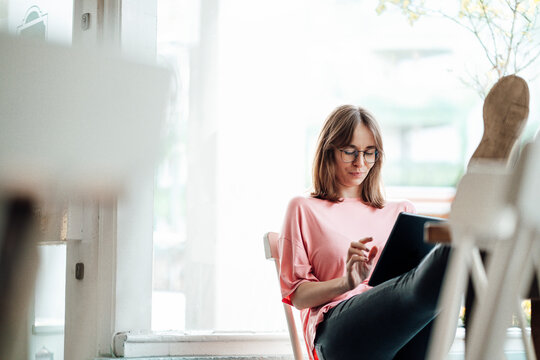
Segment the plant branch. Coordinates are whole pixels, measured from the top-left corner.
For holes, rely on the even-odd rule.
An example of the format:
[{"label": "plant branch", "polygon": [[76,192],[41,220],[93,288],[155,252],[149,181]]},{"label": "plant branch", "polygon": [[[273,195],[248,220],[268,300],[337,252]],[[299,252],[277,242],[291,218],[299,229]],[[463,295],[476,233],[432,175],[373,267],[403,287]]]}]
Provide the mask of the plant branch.
[{"label": "plant branch", "polygon": [[496,67],[499,77],[501,77],[502,76],[499,69],[498,62],[498,52],[497,43],[495,38],[495,34],[491,25],[491,21],[489,16],[488,15],[486,10],[487,6],[485,5],[484,0],[480,0],[483,16],[485,20],[491,35],[492,40],[494,48],[495,58]]},{"label": "plant branch", "polygon": [[537,24],[540,17],[540,4],[535,0],[510,0],[475,0],[473,5],[462,3],[458,14],[451,15],[440,8],[428,8],[423,0],[379,0],[380,7],[386,3],[401,7],[403,13],[407,15],[411,23],[417,20],[419,16],[438,16],[451,21],[473,34],[483,50],[491,67],[486,73],[486,79],[477,74],[474,76],[469,72],[470,81],[468,85],[476,90],[481,96],[485,95],[486,87],[484,83],[490,82],[493,74],[500,78],[512,70],[517,73],[529,67],[540,58],[540,42],[532,37],[538,30]]},{"label": "plant branch", "polygon": [[447,19],[453,22],[462,27],[463,27],[469,31],[474,33],[475,30],[464,23],[451,16],[448,15],[439,10],[435,11],[434,12],[434,13]]},{"label": "plant branch", "polygon": [[[510,8],[512,12],[512,21],[510,33],[510,38],[507,45],[507,51],[506,60],[505,62],[503,76],[506,74],[512,51],[513,50],[514,32],[517,16],[517,9],[519,5],[519,0],[516,0],[514,4],[516,4],[514,8],[510,7]],[[516,45],[515,52],[516,54],[518,49]],[[515,69],[515,64],[514,67]]]},{"label": "plant branch", "polygon": [[525,69],[537,60],[540,56],[540,49],[529,61],[522,66],[518,68],[517,69],[516,73],[524,70]]},{"label": "plant branch", "polygon": [[[529,62],[527,62],[523,67],[518,67],[517,62],[517,56],[523,42],[526,38],[529,33],[537,31],[536,24],[539,14],[540,10],[540,6],[536,6],[534,14],[531,21],[525,14],[521,14],[526,22],[526,27],[522,32],[519,40],[515,46],[514,57],[514,72],[517,73],[522,70],[523,70],[533,63],[539,56],[540,52],[536,55],[531,58]],[[522,56],[525,60],[530,52],[530,51],[528,51]]]},{"label": "plant branch", "polygon": [[474,35],[482,47],[488,60],[494,69],[497,69],[497,54],[495,51],[495,61],[491,58],[489,50],[486,46],[484,42],[481,38],[478,29],[476,25],[473,21],[472,14],[467,10],[466,15],[471,25],[472,26],[471,31]]}]

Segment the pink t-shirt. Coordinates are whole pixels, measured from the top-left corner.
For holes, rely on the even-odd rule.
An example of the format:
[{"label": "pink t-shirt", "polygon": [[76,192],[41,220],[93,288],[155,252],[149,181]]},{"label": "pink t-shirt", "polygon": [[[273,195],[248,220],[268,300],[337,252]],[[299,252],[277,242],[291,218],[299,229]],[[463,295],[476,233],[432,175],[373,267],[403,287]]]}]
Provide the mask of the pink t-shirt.
[{"label": "pink t-shirt", "polygon": [[[279,242],[279,256],[281,261],[280,280],[283,301],[291,305],[290,296],[301,283],[311,281],[326,281],[346,275],[346,259],[350,243],[370,236],[374,239],[367,246],[377,246],[379,250],[374,260],[375,265],[379,257],[397,217],[400,212],[415,212],[415,206],[410,201],[387,202],[382,210],[364,204],[358,199],[345,198],[343,202],[337,203],[314,198],[297,197],[290,200]],[[305,340],[310,349],[310,357],[314,358],[312,354],[317,325],[323,321],[325,313],[342,301],[370,289],[368,278],[356,288],[337,297],[328,303],[318,307],[302,310],[301,315]]]}]

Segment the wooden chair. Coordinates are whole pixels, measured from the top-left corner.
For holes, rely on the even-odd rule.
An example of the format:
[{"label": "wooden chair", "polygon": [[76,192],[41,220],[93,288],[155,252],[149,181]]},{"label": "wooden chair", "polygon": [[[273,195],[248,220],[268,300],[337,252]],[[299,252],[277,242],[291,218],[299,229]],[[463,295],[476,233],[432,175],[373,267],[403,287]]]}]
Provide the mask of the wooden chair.
[{"label": "wooden chair", "polygon": [[[287,322],[289,335],[295,360],[303,360],[304,358],[302,352],[299,338],[291,306],[287,304],[283,303],[283,306]],[[274,232],[269,232],[264,235],[263,241],[266,259],[274,261],[278,278],[279,280],[280,262],[278,248],[278,244],[279,234]]]}]

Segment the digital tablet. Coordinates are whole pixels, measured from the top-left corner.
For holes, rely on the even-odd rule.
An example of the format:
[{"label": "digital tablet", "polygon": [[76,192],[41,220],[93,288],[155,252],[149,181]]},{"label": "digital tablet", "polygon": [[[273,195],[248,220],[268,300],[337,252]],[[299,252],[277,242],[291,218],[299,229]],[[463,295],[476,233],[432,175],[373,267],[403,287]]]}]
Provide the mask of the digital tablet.
[{"label": "digital tablet", "polygon": [[424,242],[424,224],[427,222],[438,222],[447,220],[440,218],[420,215],[403,212],[399,214],[383,250],[368,283],[371,286],[375,286],[395,277],[407,272],[417,266],[425,256],[435,245]]}]

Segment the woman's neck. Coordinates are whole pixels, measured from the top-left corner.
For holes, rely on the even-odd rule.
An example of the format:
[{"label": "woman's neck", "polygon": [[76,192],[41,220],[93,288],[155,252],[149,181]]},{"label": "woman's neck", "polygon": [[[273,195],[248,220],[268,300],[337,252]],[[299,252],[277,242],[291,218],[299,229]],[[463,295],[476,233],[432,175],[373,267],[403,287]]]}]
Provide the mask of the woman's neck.
[{"label": "woman's neck", "polygon": [[359,198],[359,191],[358,187],[353,187],[355,188],[350,188],[342,189],[340,193],[340,197],[345,198]]}]

